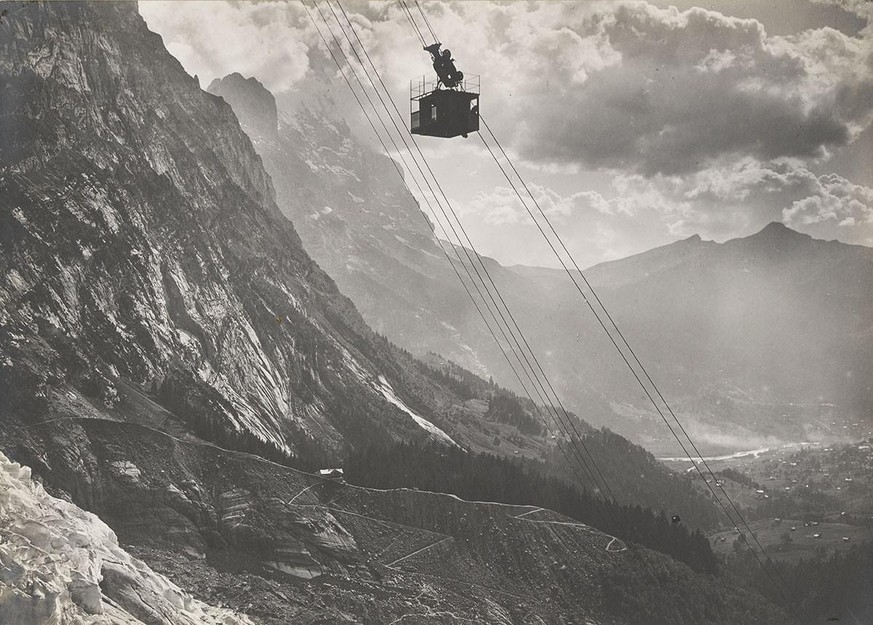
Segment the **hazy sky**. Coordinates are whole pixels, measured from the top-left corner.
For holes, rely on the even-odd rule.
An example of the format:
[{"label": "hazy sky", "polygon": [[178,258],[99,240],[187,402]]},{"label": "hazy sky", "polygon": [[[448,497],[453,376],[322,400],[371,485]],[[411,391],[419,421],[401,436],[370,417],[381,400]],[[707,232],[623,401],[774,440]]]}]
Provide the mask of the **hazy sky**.
[{"label": "hazy sky", "polygon": [[[695,234],[717,240],[748,235],[775,220],[818,237],[873,246],[873,26],[873,2],[796,0],[681,0],[672,2],[421,2],[435,31],[465,73],[482,76],[482,113],[582,265],[627,255]],[[300,2],[139,2],[142,15],[189,72],[198,75],[202,85],[233,71],[258,78],[276,94],[280,107],[289,106],[321,85],[357,134],[371,141],[373,132],[359,115]],[[421,139],[431,164],[480,251],[504,262],[555,266],[555,261],[477,136],[466,139]],[[401,111],[408,111],[409,78],[432,72],[429,60],[398,2],[343,2]],[[339,30],[325,1],[319,5],[338,36]]]}]

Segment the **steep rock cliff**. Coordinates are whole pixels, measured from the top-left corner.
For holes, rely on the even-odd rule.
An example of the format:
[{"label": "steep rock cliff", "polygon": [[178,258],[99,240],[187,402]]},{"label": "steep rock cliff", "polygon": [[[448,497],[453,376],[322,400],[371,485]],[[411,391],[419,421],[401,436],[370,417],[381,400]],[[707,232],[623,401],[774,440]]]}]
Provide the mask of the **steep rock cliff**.
[{"label": "steep rock cliff", "polygon": [[[271,180],[227,103],[200,90],[128,3],[9,4],[0,32],[0,87],[4,100],[0,162],[0,238],[0,319],[6,380],[14,376],[16,353],[34,359],[34,389],[48,380],[65,381],[108,404],[116,402],[119,383],[150,394],[201,435],[249,438],[285,454],[318,453],[337,456],[349,440],[359,443],[393,437],[427,439],[435,435],[386,398],[381,378],[429,422],[452,395],[413,371],[407,357],[372,332],[331,280],[306,254],[293,227],[276,208]],[[26,347],[38,333],[47,347],[39,352]]]}]

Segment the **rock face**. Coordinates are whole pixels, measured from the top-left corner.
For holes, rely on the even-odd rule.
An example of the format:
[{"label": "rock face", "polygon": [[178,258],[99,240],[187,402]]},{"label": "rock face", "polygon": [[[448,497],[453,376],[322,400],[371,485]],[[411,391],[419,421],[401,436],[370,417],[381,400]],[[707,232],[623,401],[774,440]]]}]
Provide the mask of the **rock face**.
[{"label": "rock face", "polygon": [[[426,440],[435,436],[384,397],[379,375],[426,420],[441,426],[441,404],[451,401],[451,394],[418,373],[410,358],[373,333],[327,275],[306,254],[294,229],[276,207],[271,180],[229,106],[220,98],[206,94],[163,47],[159,36],[149,32],[132,3],[50,3],[9,5],[0,40],[0,86],[4,94],[0,188],[4,200],[0,213],[0,318],[4,373],[0,382],[27,401],[38,395],[47,378],[65,381],[109,408],[117,401],[119,380],[151,395],[201,435],[285,454],[338,456],[349,439],[358,444],[393,437]],[[13,352],[32,361],[32,380],[19,379]],[[46,349],[30,349],[38,333]]]},{"label": "rock face", "polygon": [[[415,201],[403,185],[391,161],[356,142],[345,123],[331,117],[317,107],[301,106],[296,112],[279,116],[277,135],[272,139],[260,139],[254,144],[274,182],[279,209],[293,222],[305,241],[305,248],[353,301],[371,327],[419,355],[432,351],[465,365],[481,375],[503,370],[500,354],[468,300],[464,290],[433,237],[431,227],[416,208]],[[268,119],[257,113],[257,95],[248,82],[231,75],[210,84],[209,91],[224,98],[235,110],[245,131],[255,137],[264,137],[260,129]]]},{"label": "rock face", "polygon": [[193,598],[177,586],[119,547],[115,533],[94,515],[83,511],[72,504],[48,495],[42,486],[32,481],[30,469],[10,461],[0,452],[0,616],[0,622],[18,625],[40,625],[48,623],[122,623],[130,625],[145,623],[167,625],[222,624],[254,625],[247,617],[231,610],[215,608]]},{"label": "rock face", "polygon": [[[715,450],[721,440],[742,447],[749,439],[792,440],[827,435],[816,421],[825,412],[850,424],[866,417],[873,406],[873,332],[873,249],[815,240],[773,223],[754,236],[718,244],[696,236],[633,257],[592,267],[586,274],[663,391],[688,422],[694,421],[698,442]],[[389,160],[354,142],[343,123],[304,105],[280,121],[277,139],[259,142],[256,147],[276,185],[278,206],[296,225],[307,249],[353,300],[370,325],[415,353],[437,352],[514,389],[516,381],[447,262]],[[550,356],[542,363],[566,405],[588,421],[608,426],[647,444],[673,451],[675,444],[626,369],[563,270],[502,266],[489,259],[483,259],[535,351]],[[246,88],[227,78],[221,92],[236,109],[244,128],[256,134],[260,119],[250,115]]]},{"label": "rock face", "polygon": [[272,93],[268,90],[255,78],[245,78],[238,73],[233,73],[222,79],[214,79],[207,89],[210,93],[223,97],[232,107],[239,118],[246,120],[245,132],[256,142],[261,141],[275,141],[278,137],[278,116],[275,98]]}]

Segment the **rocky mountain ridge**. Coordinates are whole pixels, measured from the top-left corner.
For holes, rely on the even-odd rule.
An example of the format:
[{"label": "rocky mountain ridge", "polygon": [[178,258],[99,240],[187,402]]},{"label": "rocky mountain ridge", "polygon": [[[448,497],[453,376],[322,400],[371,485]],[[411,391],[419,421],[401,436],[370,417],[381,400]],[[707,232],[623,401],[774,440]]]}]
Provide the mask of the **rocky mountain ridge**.
[{"label": "rocky mountain ridge", "polygon": [[263,97],[263,86],[231,75],[211,82],[209,91],[227,100],[238,112],[242,127],[256,137],[255,146],[275,184],[278,206],[306,239],[306,248],[352,300],[370,325],[377,331],[420,355],[432,351],[461,363],[482,375],[492,371],[476,361],[481,344],[471,348],[469,335],[481,335],[480,322],[435,240],[428,222],[420,214],[387,156],[375,154],[355,140],[345,122],[328,116],[321,106],[302,104],[296,111],[279,113],[275,138],[265,139],[259,129],[275,123],[271,117],[258,114],[249,103]]},{"label": "rocky mountain ridge", "polygon": [[[293,227],[276,209],[272,182],[225,102],[201,91],[130,6],[112,3],[98,7],[62,3],[49,10],[40,5],[12,6],[3,25],[3,92],[16,94],[5,118],[1,185],[6,207],[2,214],[2,337],[9,349],[38,332],[50,348],[39,353],[50,359],[39,366],[112,402],[117,391],[112,380],[121,377],[163,401],[197,431],[247,436],[280,453],[298,456],[309,450],[338,458],[348,435],[359,441],[387,436],[430,438],[437,429],[420,427],[452,400],[451,394],[413,371],[404,354],[370,331],[349,301],[304,251]],[[414,387],[413,395],[430,398],[423,417],[402,402]],[[339,396],[354,399],[345,415],[337,405]],[[118,38],[111,29],[117,25],[131,35]],[[96,14],[97,24],[85,25]]]}]

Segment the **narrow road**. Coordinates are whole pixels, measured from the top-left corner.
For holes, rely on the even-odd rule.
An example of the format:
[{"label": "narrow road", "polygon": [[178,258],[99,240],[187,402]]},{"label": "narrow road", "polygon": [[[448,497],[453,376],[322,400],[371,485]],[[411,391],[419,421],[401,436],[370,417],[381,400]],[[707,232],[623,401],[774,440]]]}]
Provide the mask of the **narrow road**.
[{"label": "narrow road", "polygon": [[325,481],[321,481],[311,484],[300,491],[292,497],[289,501],[285,502],[285,505],[290,505],[299,497],[304,493],[315,487],[325,483],[326,479]]},{"label": "narrow road", "polygon": [[[591,527],[583,523],[572,521],[548,521],[523,518],[526,516],[544,510],[543,508],[537,508],[510,518],[530,523],[537,523],[551,526],[558,525],[572,527],[577,527],[587,532],[597,536],[610,539],[604,550],[610,553],[619,553],[628,549],[621,540],[600,530]],[[613,550],[612,545],[617,542],[620,544],[620,548]]]},{"label": "narrow road", "polygon": [[428,545],[413,552],[402,557],[397,559],[390,563],[385,565],[387,567],[392,568],[398,563],[402,561],[438,545],[439,544],[448,541],[453,540],[453,537],[449,536]]}]

